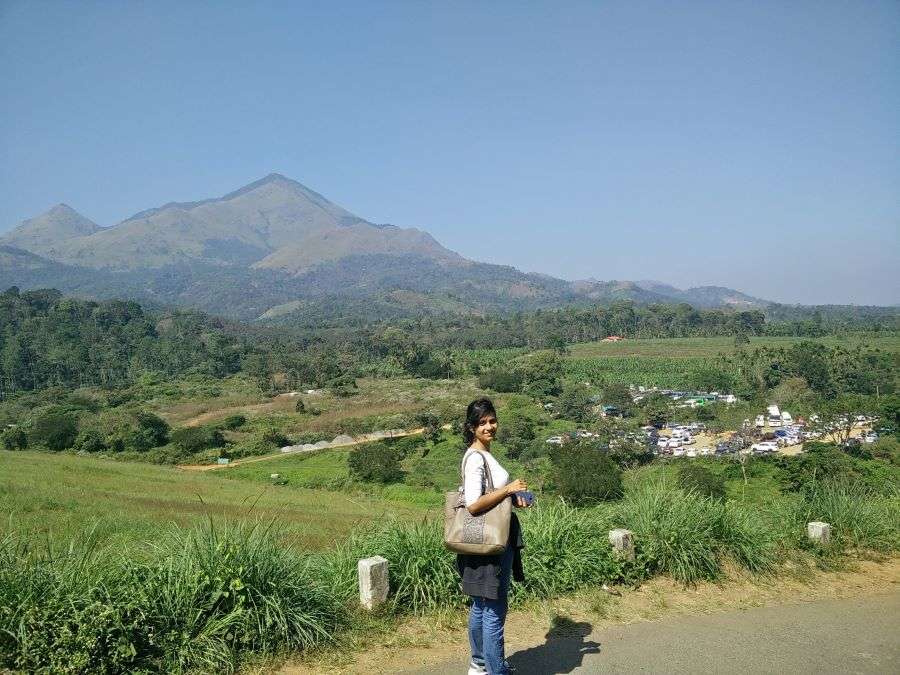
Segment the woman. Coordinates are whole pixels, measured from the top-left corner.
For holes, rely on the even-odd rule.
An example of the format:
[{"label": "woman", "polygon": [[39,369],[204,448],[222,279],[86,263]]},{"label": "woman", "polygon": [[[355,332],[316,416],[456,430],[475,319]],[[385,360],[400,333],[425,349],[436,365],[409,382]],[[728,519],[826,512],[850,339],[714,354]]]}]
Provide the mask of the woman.
[{"label": "woman", "polygon": [[[509,540],[504,553],[497,555],[458,555],[457,564],[462,580],[463,592],[472,597],[469,619],[469,638],[472,655],[468,675],[506,675],[511,672],[504,655],[504,626],[507,610],[507,598],[511,576],[518,582],[524,581],[519,550],[524,546],[518,519],[514,513],[511,519]],[[527,505],[524,498],[515,493],[527,490],[526,481],[519,479],[511,481],[508,473],[491,453],[490,449],[497,432],[497,417],[495,408],[489,399],[483,398],[471,402],[467,409],[463,432],[467,447],[462,464],[465,504],[470,513],[477,515],[492,508],[507,498],[513,498],[516,506],[523,507]],[[494,489],[486,493],[487,480],[485,470],[490,471]]]}]

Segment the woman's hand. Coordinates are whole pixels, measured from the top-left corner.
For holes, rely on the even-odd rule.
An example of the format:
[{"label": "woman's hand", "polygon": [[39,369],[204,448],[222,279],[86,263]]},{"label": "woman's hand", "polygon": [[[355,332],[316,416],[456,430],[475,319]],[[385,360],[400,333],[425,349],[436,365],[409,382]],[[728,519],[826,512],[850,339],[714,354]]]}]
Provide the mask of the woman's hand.
[{"label": "woman's hand", "polygon": [[517,479],[509,483],[505,487],[507,496],[511,496],[516,492],[524,491],[527,490],[527,486],[526,482],[522,479]]},{"label": "woman's hand", "polygon": [[527,491],[527,484],[523,479],[518,479],[506,485],[507,494],[513,497],[513,502],[516,507],[523,508],[529,506],[524,498],[516,494],[518,492]]}]

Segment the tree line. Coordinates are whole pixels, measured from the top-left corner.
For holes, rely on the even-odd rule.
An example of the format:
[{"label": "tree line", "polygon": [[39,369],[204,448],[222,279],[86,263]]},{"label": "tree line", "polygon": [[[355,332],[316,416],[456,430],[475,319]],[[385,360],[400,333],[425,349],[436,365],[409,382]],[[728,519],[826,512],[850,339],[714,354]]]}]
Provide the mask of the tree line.
[{"label": "tree line", "polygon": [[[256,380],[263,391],[295,389],[304,386],[327,386],[350,392],[358,374],[419,376],[437,378],[478,372],[479,367],[460,362],[460,350],[506,348],[563,351],[567,344],[601,339],[612,334],[641,338],[762,335],[783,331],[785,326],[768,324],[762,311],[697,310],[686,304],[637,306],[628,301],[586,308],[569,308],[508,314],[429,317],[301,330],[229,322],[190,310],[149,311],[134,301],[111,300],[98,302],[65,297],[53,288],[21,292],[14,286],[0,294],[0,398],[54,386],[119,388],[131,384],[144,371],[171,376],[195,373],[221,378],[241,371]],[[737,375],[749,387],[775,387],[785,374],[796,373],[823,394],[835,388],[868,393],[882,385],[896,365],[896,357],[857,350],[822,351],[822,347],[795,347],[786,352],[775,349],[743,351],[725,368],[715,368],[719,382],[710,382],[710,388],[729,389],[720,379]],[[545,375],[524,373],[530,391],[547,387]],[[827,321],[811,319],[812,324],[826,331]]]}]

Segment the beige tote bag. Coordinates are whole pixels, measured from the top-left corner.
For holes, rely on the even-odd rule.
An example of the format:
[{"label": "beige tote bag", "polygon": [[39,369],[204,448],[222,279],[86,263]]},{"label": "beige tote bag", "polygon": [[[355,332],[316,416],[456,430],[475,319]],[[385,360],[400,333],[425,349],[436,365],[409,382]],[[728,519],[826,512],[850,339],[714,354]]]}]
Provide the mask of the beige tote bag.
[{"label": "beige tote bag", "polygon": [[[512,503],[511,499],[505,499],[490,509],[476,516],[472,515],[465,505],[464,485],[459,490],[445,493],[444,543],[447,548],[457,553],[481,555],[494,555],[502,553],[505,549],[508,541],[510,526]],[[475,450],[472,454],[480,454],[484,462],[486,485],[482,483],[482,494],[493,491],[494,487],[489,464],[481,451]],[[464,483],[464,464],[460,468]]]}]

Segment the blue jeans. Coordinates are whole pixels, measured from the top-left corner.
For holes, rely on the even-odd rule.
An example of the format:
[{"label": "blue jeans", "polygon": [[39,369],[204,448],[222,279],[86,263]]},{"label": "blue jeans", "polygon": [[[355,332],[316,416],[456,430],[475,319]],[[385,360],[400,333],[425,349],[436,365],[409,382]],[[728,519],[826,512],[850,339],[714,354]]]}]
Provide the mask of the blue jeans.
[{"label": "blue jeans", "polygon": [[508,595],[514,551],[514,547],[511,541],[503,555],[501,565],[500,584],[497,601],[479,597],[473,597],[469,618],[469,638],[473,662],[486,668],[490,675],[505,675],[509,674],[504,653],[504,626],[508,605]]}]

